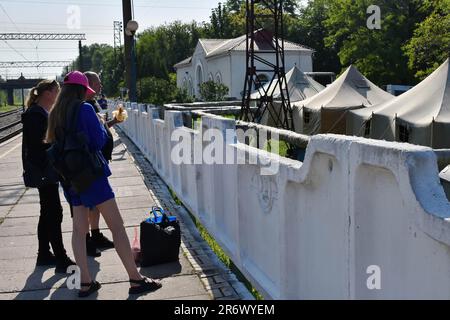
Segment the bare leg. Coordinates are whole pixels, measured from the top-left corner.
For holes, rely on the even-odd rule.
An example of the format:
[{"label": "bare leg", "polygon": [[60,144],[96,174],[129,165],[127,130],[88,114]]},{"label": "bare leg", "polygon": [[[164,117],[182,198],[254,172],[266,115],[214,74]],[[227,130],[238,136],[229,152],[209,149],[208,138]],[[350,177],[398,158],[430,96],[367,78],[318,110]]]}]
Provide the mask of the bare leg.
[{"label": "bare leg", "polygon": [[115,199],[111,199],[97,206],[100,211],[104,217],[105,221],[112,233],[115,246],[117,252],[128,274],[130,279],[136,280],[140,280],[143,278],[138,271],[134,259],[131,249],[130,242],[124,226],[123,220],[121,216],[118,208]]},{"label": "bare leg", "polygon": [[94,208],[90,210],[90,212],[89,216],[90,228],[92,230],[97,230],[99,229],[100,211],[96,208]]},{"label": "bare leg", "polygon": [[89,229],[89,222],[88,217],[89,213],[89,209],[83,206],[77,206],[73,208],[73,222],[72,245],[74,255],[77,265],[80,269],[81,275],[81,283],[90,283],[92,280],[89,272],[87,263],[86,242],[86,235]]}]

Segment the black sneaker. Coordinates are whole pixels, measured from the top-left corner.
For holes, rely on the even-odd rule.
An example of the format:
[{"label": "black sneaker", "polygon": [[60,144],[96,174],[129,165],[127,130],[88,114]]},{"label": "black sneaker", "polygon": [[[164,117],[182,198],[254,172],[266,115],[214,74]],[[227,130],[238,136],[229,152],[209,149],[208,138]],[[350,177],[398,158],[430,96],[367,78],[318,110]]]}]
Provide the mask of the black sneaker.
[{"label": "black sneaker", "polygon": [[86,240],[86,242],[87,256],[92,257],[100,257],[101,255],[101,253],[97,248],[89,235],[87,235]]},{"label": "black sneaker", "polygon": [[109,249],[114,248],[114,243],[103,235],[104,234],[100,233],[97,235],[93,235],[91,236],[91,240],[97,249]]},{"label": "black sneaker", "polygon": [[56,260],[55,256],[50,252],[42,254],[43,253],[38,253],[37,261],[36,262],[36,266],[55,266],[57,261]]},{"label": "black sneaker", "polygon": [[76,263],[66,256],[67,257],[65,257],[61,259],[57,259],[56,265],[55,272],[56,273],[64,274],[67,273],[67,269],[69,266],[76,265]]}]

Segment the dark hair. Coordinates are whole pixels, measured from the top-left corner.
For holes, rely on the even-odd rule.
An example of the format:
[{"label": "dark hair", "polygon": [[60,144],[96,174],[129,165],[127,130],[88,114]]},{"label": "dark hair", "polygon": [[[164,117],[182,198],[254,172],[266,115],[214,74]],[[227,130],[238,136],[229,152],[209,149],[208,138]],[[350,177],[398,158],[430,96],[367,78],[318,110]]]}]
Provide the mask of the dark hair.
[{"label": "dark hair", "polygon": [[56,140],[56,129],[60,127],[60,128],[64,128],[66,126],[66,122],[67,114],[70,113],[73,108],[78,108],[80,104],[75,104],[78,100],[80,103],[85,100],[86,90],[84,86],[76,84],[64,84],[62,87],[55,104],[49,115],[48,126],[46,138],[46,142],[51,143]]},{"label": "dark hair", "polygon": [[25,105],[27,108],[29,107],[39,99],[43,93],[43,92],[52,90],[56,87],[59,88],[59,83],[55,80],[41,80],[36,86],[31,89],[28,95]]}]

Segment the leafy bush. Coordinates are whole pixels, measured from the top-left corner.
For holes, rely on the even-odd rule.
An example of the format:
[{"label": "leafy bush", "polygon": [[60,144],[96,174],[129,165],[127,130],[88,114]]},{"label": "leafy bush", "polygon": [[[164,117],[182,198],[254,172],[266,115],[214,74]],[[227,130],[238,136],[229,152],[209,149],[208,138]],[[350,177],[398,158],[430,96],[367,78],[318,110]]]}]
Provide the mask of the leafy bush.
[{"label": "leafy bush", "polygon": [[202,100],[205,101],[223,101],[225,96],[229,93],[229,88],[223,84],[217,83],[213,81],[209,81],[205,82],[200,85],[200,95]]},{"label": "leafy bush", "polygon": [[155,77],[146,77],[138,80],[137,86],[138,92],[138,101],[142,101],[144,103],[150,103],[156,105],[162,105],[166,103],[174,102],[185,103],[193,102],[193,98],[188,94],[187,90],[181,88],[177,88],[176,83],[176,74],[169,74],[169,80],[159,78]]}]

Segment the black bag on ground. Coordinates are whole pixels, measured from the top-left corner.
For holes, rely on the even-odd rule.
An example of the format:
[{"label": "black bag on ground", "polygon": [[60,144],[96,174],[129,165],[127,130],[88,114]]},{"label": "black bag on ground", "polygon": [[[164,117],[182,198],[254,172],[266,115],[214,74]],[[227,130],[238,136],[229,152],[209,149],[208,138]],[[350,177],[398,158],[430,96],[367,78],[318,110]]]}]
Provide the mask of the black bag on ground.
[{"label": "black bag on ground", "polygon": [[[179,257],[179,250],[181,242],[181,235],[179,222],[168,217],[161,208],[153,208],[152,211],[155,216],[155,219],[150,218],[142,222],[140,226],[141,265],[142,267],[146,267],[160,264],[178,261]],[[156,217],[158,211],[160,216]]]},{"label": "black bag on ground", "polygon": [[57,136],[56,142],[47,150],[48,157],[50,162],[57,172],[63,178],[63,184],[70,186],[78,193],[85,191],[91,186],[93,182],[104,174],[103,164],[100,158],[96,152],[90,152],[88,144],[88,138],[84,133],[77,130],[77,126],[80,106],[83,102],[77,102],[78,107],[72,108],[73,113],[66,118],[66,128],[61,130]]}]

